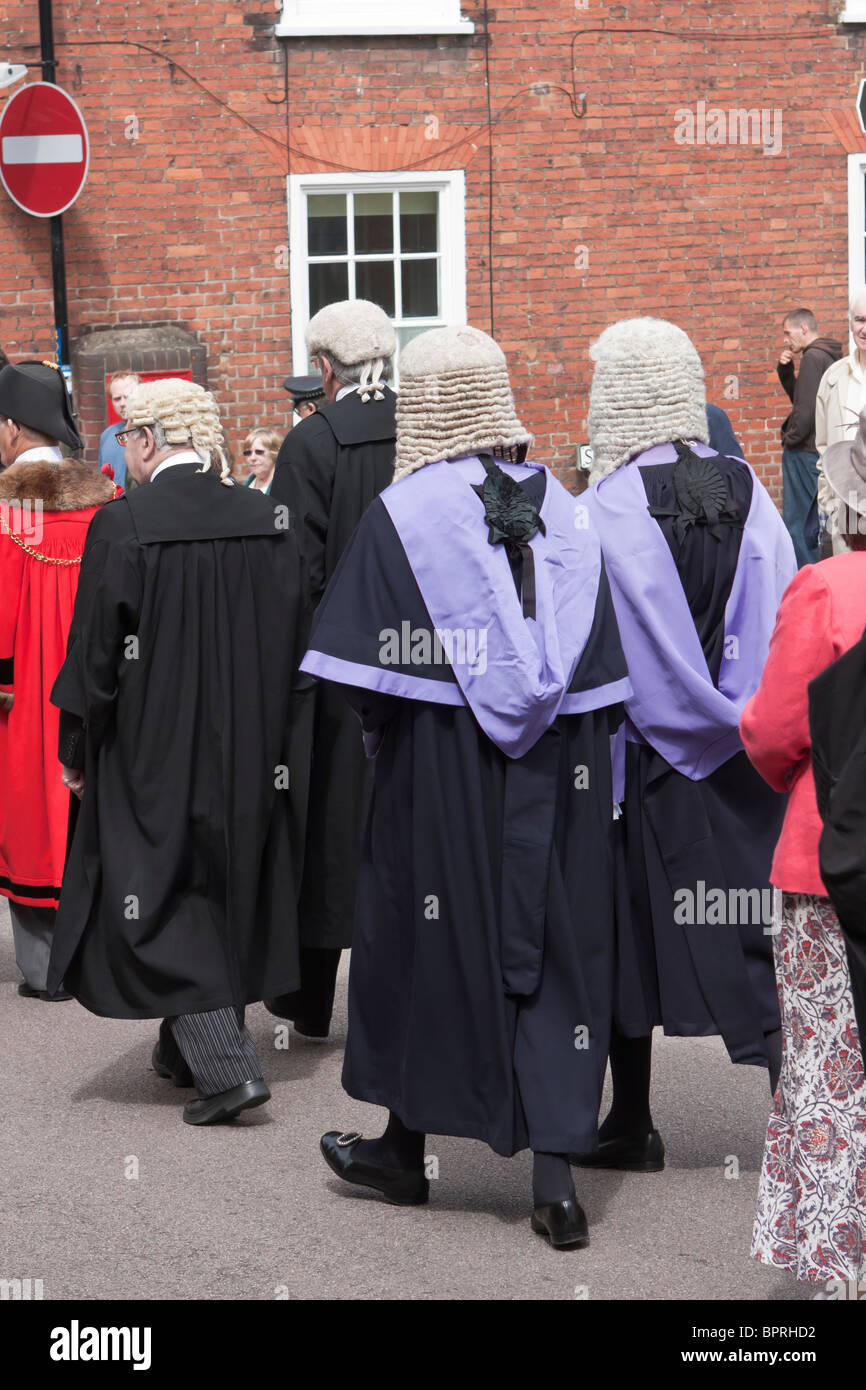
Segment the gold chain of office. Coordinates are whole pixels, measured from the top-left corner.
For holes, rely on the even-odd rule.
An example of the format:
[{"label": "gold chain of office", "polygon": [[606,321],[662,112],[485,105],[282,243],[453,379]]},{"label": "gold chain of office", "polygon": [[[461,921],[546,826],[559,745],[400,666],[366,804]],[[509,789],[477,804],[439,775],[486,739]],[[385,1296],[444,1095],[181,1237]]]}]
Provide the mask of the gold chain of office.
[{"label": "gold chain of office", "polygon": [[30,547],[12,532],[4,519],[0,515],[0,526],[3,532],[30,557],[45,563],[66,567],[81,564],[83,555],[68,559],[61,559],[46,556]]},{"label": "gold chain of office", "polygon": [[[0,514],[0,526],[3,532],[30,557],[42,562],[62,567],[69,567],[82,564],[83,554],[76,557],[63,559],[47,556],[30,547],[17,536],[9,527],[4,518]],[[115,498],[120,490],[115,483]]]}]

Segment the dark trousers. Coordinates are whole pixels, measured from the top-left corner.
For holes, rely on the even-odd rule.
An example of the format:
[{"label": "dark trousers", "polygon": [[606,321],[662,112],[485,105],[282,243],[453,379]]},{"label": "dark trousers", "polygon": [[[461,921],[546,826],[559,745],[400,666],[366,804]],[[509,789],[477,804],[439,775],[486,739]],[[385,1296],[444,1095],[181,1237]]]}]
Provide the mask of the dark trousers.
[{"label": "dark trousers", "polygon": [[161,1058],[170,1069],[174,1070],[179,1057],[186,1063],[192,1074],[195,1085],[202,1099],[227,1091],[248,1081],[263,1079],[254,1041],[244,1023],[244,1009],[225,1008],[196,1014],[187,1014],[164,1020],[160,1029],[159,1049]]},{"label": "dark trousers", "polygon": [[44,991],[46,987],[53,932],[57,913],[53,906],[28,906],[9,900],[16,962],[27,984],[37,990]]},{"label": "dark trousers", "polygon": [[818,561],[818,538],[811,526],[807,535],[807,520],[816,502],[818,483],[818,454],[807,450],[782,448],[783,497],[783,519],[794,544],[798,567]]}]

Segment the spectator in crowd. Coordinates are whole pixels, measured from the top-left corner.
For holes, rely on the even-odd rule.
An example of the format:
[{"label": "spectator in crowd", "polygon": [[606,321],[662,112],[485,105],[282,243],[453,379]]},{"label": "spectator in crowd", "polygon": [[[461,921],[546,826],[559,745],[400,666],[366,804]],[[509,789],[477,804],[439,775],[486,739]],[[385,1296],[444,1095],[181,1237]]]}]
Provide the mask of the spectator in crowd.
[{"label": "spectator in crowd", "polygon": [[415,1206],[428,1200],[424,1132],[479,1138],[502,1155],[533,1149],[533,1229],[559,1250],[587,1244],[587,1221],[574,1192],[567,1154],[594,1141],[605,1063],[613,965],[613,801],[610,744],[629,686],[598,542],[586,511],[544,467],[523,463],[530,439],[516,415],[503,351],[485,333],[463,326],[426,331],[406,345],[402,352],[395,482],[365,510],[322,601],[303,669],[332,683],[360,716],[374,764],[374,794],[363,844],[349,991],[349,1029],[342,1084],[351,1096],[391,1110],[386,1132],[376,1139],[330,1131],[321,1140],[325,1161],[343,1181],[376,1189],[392,1203]]},{"label": "spectator in crowd", "polygon": [[[5,469],[0,476],[0,893],[9,900],[16,959],[23,978],[17,990],[21,996],[46,1000],[49,958],[66,852],[69,799],[59,780],[57,758],[58,714],[48,701],[50,687],[63,662],[88,526],[99,508],[114,497],[116,489],[109,479],[75,459],[64,460],[59,443],[78,451],[81,447],[62,374],[54,367],[32,361],[5,366],[0,373],[0,455]],[[72,996],[57,988],[52,997],[65,1000]]]},{"label": "spectator in crowd", "polygon": [[851,353],[831,365],[822,377],[816,398],[815,421],[815,442],[819,457],[820,475],[817,506],[827,522],[827,528],[832,539],[833,554],[845,553],[848,548],[844,527],[845,518],[839,516],[836,496],[823,474],[823,456],[829,445],[854,439],[860,414],[866,406],[866,285],[853,292],[849,307],[849,325],[854,344]]},{"label": "spectator in crowd", "polygon": [[[757,688],[779,600],[796,567],[792,544],[774,503],[747,463],[709,450],[703,364],[684,331],[661,319],[637,318],[607,327],[590,351],[595,364],[588,415],[596,481],[586,505],[599,532],[633,690],[625,702],[624,787],[622,820],[623,890],[618,897],[616,1006],[611,1043],[612,1106],[600,1129],[600,1150],[580,1158],[582,1165],[651,1172],[664,1166],[664,1143],[652,1123],[650,1104],[652,1029],[658,1025],[677,1036],[721,1035],[733,1062],[767,1067],[774,1087],[780,1058],[779,1014],[770,941],[765,934],[770,864],[783,810],[782,799],[764,785],[744,754],[737,726],[744,701]],[[702,905],[711,891],[715,907]]]},{"label": "spectator in crowd", "polygon": [[159,1075],[199,1092],[184,1108],[183,1121],[197,1126],[219,1122],[270,1099],[253,1041],[244,1023],[245,1005],[299,984],[296,905],[301,842],[289,745],[293,685],[308,627],[298,542],[267,498],[232,482],[213,395],[188,380],[168,379],[137,386],[126,401],[128,470],[139,486],[98,517],[89,534],[66,658],[50,697],[61,710],[60,749],[66,783],[82,800],[68,859],[49,972],[49,988],[63,978],[78,1001],[102,1017],[163,1019],[152,1062]]},{"label": "spectator in crowd", "polygon": [[856,439],[828,444],[823,455],[823,473],[844,517],[850,550],[800,572],[784,593],[760,684],[742,712],[741,734],[750,759],[772,788],[789,794],[782,832],[774,853],[771,880],[781,891],[781,906],[773,942],[782,1011],[783,1049],[781,1076],[768,1126],[752,1247],[756,1260],[791,1270],[799,1280],[861,1282],[866,1276],[866,1083],[843,932],[821,876],[819,845],[821,826],[811,759],[808,684],[860,639],[866,625],[866,535],[861,534],[866,516],[866,416],[861,416]]},{"label": "spectator in crowd", "polygon": [[[816,396],[825,371],[842,356],[841,344],[833,338],[819,336],[815,315],[808,308],[798,308],[786,316],[782,324],[784,346],[777,365],[779,379],[793,405],[781,428],[783,491],[783,516],[794,543],[798,566],[818,561],[818,528],[814,525],[807,530],[807,521],[815,508],[818,484],[818,452],[816,446]],[[800,357],[799,370],[795,372],[794,357]]]},{"label": "spectator in crowd", "polygon": [[114,480],[122,489],[127,487],[125,451],[116,438],[117,431],[122,428],[122,423],[125,419],[125,409],[127,397],[133,388],[140,383],[141,378],[134,372],[123,370],[115,372],[110,378],[108,394],[112,406],[119,418],[119,422],[106,427],[101,434],[99,443],[98,462],[100,470],[107,464],[113,471]]},{"label": "spectator in crowd", "polygon": [[727,413],[721,408],[707,401],[706,410],[710,448],[720,454],[732,457],[743,458],[743,450],[735,434]]},{"label": "spectator in crowd", "polygon": [[251,470],[246,480],[246,485],[269,495],[273,479],[276,460],[281,441],[280,436],[274,431],[266,427],[257,427],[248,434],[243,443],[242,450],[244,458]]}]

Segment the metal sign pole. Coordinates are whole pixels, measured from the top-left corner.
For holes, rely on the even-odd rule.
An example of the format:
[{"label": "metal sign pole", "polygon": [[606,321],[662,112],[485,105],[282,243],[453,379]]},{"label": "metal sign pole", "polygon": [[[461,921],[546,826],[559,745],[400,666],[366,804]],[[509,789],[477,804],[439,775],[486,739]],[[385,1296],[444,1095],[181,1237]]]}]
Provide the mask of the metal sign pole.
[{"label": "metal sign pole", "polygon": [[[62,214],[50,217],[51,257],[57,354],[59,363],[63,366],[68,366],[69,356],[68,312]],[[52,0],[39,0],[39,13],[42,73],[43,80],[56,85],[56,66],[54,48]]]}]

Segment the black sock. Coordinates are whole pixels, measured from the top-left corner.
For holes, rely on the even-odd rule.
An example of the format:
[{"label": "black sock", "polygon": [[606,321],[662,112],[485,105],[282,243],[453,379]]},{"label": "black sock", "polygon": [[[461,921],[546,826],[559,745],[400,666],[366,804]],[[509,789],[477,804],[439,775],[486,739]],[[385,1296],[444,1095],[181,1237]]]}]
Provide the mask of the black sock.
[{"label": "black sock", "polygon": [[535,1207],[549,1205],[575,1196],[572,1174],[567,1158],[563,1155],[543,1152],[533,1152],[533,1203]]},{"label": "black sock", "polygon": [[652,1035],[635,1038],[625,1037],[614,1029],[611,1035],[609,1054],[613,1087],[613,1097],[611,1109],[600,1129],[599,1136],[602,1141],[623,1137],[636,1138],[644,1136],[653,1128],[649,1102],[651,1069]]},{"label": "black sock", "polygon": [[774,1096],[779,1081],[782,1059],[782,1033],[780,1029],[764,1035],[769,1059],[769,1077],[771,1093]]},{"label": "black sock", "polygon": [[376,1139],[360,1141],[353,1149],[352,1154],[359,1159],[398,1169],[416,1169],[424,1167],[424,1156],[425,1134],[408,1129],[393,1112],[389,1112],[389,1120],[386,1130],[382,1136]]}]

